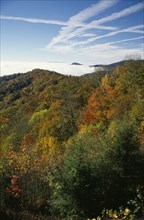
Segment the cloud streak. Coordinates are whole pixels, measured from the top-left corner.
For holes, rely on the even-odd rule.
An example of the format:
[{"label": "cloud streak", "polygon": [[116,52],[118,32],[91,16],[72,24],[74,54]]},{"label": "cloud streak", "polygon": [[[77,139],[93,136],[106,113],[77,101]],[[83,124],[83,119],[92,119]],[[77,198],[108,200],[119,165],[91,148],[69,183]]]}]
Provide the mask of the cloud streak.
[{"label": "cloud streak", "polygon": [[139,36],[141,37],[130,38],[117,41],[109,42],[104,44],[104,45],[113,44],[121,43],[122,42],[133,41],[137,40],[142,39],[144,38],[144,36]]},{"label": "cloud streak", "polygon": [[131,6],[120,11],[112,14],[109,16],[103,18],[96,21],[91,22],[88,26],[91,27],[94,25],[96,25],[106,23],[110,21],[115,20],[119,18],[124,17],[137,12],[140,10],[142,10],[144,8],[144,4],[142,3],[138,3],[138,4]]},{"label": "cloud streak", "polygon": [[[22,21],[30,23],[43,24],[50,24],[62,26],[69,26],[69,22],[65,21],[57,20],[49,20],[45,19],[31,18],[20,17],[10,16],[2,16],[4,15],[0,16],[0,19],[3,20],[7,20]],[[97,28],[100,29],[110,30],[114,30],[115,28],[111,26],[107,26],[97,25]],[[87,24],[85,23],[77,22],[72,24],[73,28],[79,27],[83,27]]]},{"label": "cloud streak", "polygon": [[117,30],[119,31],[114,31],[107,34],[102,35],[90,38],[87,40],[80,42],[78,42],[71,44],[71,46],[84,45],[91,43],[99,39],[105,38],[117,35],[118,34],[126,32],[134,33],[138,33],[143,34],[144,32],[142,30],[138,30],[139,28],[143,28],[144,26],[142,25],[137,25],[135,26],[123,29]]},{"label": "cloud streak", "polygon": [[70,18],[68,22],[68,24],[73,26],[76,23],[83,22],[92,17],[97,15],[114,5],[118,2],[118,0],[112,1],[108,1],[102,0],[100,1],[96,4],[94,4],[87,8],[81,11],[75,15],[71,17]]},{"label": "cloud streak", "polygon": [[[83,10],[77,14],[69,18],[68,22],[68,26],[66,27],[62,27],[60,31],[58,36],[53,38],[48,47],[51,47],[58,43],[62,41],[64,41],[72,37],[74,37],[71,34],[76,32],[73,32],[75,29],[75,24],[79,23],[80,22],[84,22],[90,18],[97,15],[116,4],[118,1],[119,0],[112,1],[108,1],[102,0],[98,2],[98,3],[91,6]],[[85,24],[83,28],[85,31],[85,29],[87,26],[87,24]],[[95,28],[99,28],[99,25],[95,26],[92,27]],[[83,33],[83,30],[82,32],[79,33]],[[75,34],[73,35],[76,36]]]},{"label": "cloud streak", "polygon": [[[59,43],[60,42],[65,41],[65,42],[70,39],[80,35],[81,34],[82,34],[86,31],[91,29],[96,28],[104,23],[106,23],[117,19],[123,17],[125,17],[131,14],[135,13],[144,8],[144,4],[142,3],[138,3],[138,4],[131,6],[120,11],[112,14],[106,17],[102,18],[98,20],[95,20],[89,23],[83,27],[77,28],[74,32],[73,30],[74,28],[70,26],[71,27],[63,27],[60,32],[58,36],[54,38],[53,39],[48,46],[48,48],[49,48]],[[139,33],[143,33],[140,31],[134,31],[132,32]],[[107,3],[105,2],[109,3],[109,1],[103,1],[103,2]],[[88,42],[92,42],[94,40],[92,40]],[[120,32],[122,31],[118,32],[116,33],[122,33]],[[75,19],[76,21],[76,17],[75,15]],[[114,1],[110,2],[113,3],[113,2]],[[113,4],[109,5],[112,6],[112,5]],[[99,13],[101,12],[100,10]],[[111,36],[110,34],[109,36]]]},{"label": "cloud streak", "polygon": [[[39,19],[35,18],[18,17],[15,16],[0,16],[0,19],[3,20],[10,20],[21,21],[30,23],[43,24],[49,24],[63,26],[70,26],[70,23],[66,21],[56,20]],[[98,30],[99,29],[112,30],[117,29],[111,26],[107,26],[97,25]],[[72,24],[73,28],[82,27],[83,27],[87,24],[86,23],[76,22]]]},{"label": "cloud streak", "polygon": [[[68,25],[67,22],[64,21],[54,20],[41,19],[33,18],[17,17],[13,16],[0,16],[0,19],[7,20],[23,21],[25,22],[34,23],[50,24],[61,25],[61,26]],[[76,24],[77,27],[81,25]]]}]

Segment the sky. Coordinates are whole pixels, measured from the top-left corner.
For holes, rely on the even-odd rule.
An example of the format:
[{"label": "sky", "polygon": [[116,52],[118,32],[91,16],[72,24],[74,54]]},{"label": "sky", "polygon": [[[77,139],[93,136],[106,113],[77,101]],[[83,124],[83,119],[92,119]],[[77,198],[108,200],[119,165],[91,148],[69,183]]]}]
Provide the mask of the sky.
[{"label": "sky", "polygon": [[[119,61],[124,60],[127,55],[133,55],[137,54],[144,58],[144,0],[53,0],[49,1],[37,0],[0,0],[0,18],[1,40],[0,59],[1,63],[0,70],[1,75],[10,74],[20,72],[25,72],[35,68],[42,68],[57,71],[66,74],[79,75],[93,71],[93,68],[90,68],[89,65],[100,64],[108,64]],[[84,65],[81,66],[75,66],[70,64],[74,62],[78,62]]]}]

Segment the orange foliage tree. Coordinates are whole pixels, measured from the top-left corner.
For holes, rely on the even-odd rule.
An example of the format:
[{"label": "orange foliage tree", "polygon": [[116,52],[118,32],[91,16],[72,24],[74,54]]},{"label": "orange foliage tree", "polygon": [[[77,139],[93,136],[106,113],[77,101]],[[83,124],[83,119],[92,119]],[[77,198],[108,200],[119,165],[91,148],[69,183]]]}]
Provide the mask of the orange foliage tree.
[{"label": "orange foliage tree", "polygon": [[84,123],[89,124],[93,124],[107,122],[111,119],[115,113],[116,110],[114,109],[116,108],[115,103],[116,98],[118,95],[118,91],[113,88],[112,86],[108,85],[102,85],[99,87],[93,92],[88,101],[88,104],[85,112],[83,112]]}]

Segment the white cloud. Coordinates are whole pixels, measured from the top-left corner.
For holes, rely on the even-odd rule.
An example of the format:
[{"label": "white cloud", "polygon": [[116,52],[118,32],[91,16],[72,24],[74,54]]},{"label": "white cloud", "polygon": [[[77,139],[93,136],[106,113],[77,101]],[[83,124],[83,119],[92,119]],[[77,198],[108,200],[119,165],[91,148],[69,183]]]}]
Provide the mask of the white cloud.
[{"label": "white cloud", "polygon": [[77,37],[92,37],[96,36],[96,34],[90,33],[85,33],[87,34],[82,34]]},{"label": "white cloud", "polygon": [[[122,60],[124,60],[126,55],[129,54],[133,55],[136,54],[140,54],[143,60],[144,58],[143,48],[141,46],[134,48],[126,48],[122,46],[115,45],[116,42],[109,42],[111,43],[100,44],[92,46],[82,47],[84,48],[79,49],[79,56],[87,57],[87,61],[90,60],[94,63],[95,62],[96,64],[100,63],[104,64],[105,61],[105,64],[116,62]],[[128,42],[131,39],[127,39]]]},{"label": "white cloud", "polygon": [[95,41],[98,39],[100,39],[116,35],[120,33],[128,32],[133,33],[139,33],[143,34],[144,32],[141,30],[137,30],[140,28],[144,27],[143,25],[135,25],[137,26],[133,26],[128,28],[122,29],[115,31],[110,32],[107,34],[102,35],[90,38],[87,40],[80,42],[75,42],[70,45],[73,46],[73,47],[79,45],[85,45]]},{"label": "white cloud", "polygon": [[104,44],[104,45],[111,44],[115,44],[123,42],[132,41],[140,39],[143,39],[144,37],[143,36],[139,36],[141,37],[130,38],[117,41],[109,42]]},{"label": "white cloud", "polygon": [[[65,40],[70,38],[71,35],[75,29],[75,24],[80,23],[78,22],[83,22],[92,17],[99,14],[112,6],[118,2],[118,0],[112,1],[108,1],[102,0],[98,3],[93,5],[81,11],[77,14],[69,18],[68,22],[68,26],[66,27],[62,27],[60,31],[58,36],[53,38],[51,42],[50,42],[48,46],[49,48],[60,42],[65,41]],[[87,24],[85,24],[83,28],[84,28],[85,31],[85,26],[87,26]],[[96,27],[97,26],[93,27],[96,28]],[[98,29],[98,24],[97,27]],[[81,33],[83,33],[82,31]]]},{"label": "white cloud", "polygon": [[[70,22],[58,20],[39,19],[35,18],[17,17],[15,16],[0,16],[0,19],[3,20],[9,20],[22,21],[32,23],[50,24],[55,25],[66,26],[70,26],[69,23]],[[117,28],[110,26],[97,25],[98,30],[99,29],[110,30],[114,30]],[[87,24],[85,23],[77,22],[72,24],[73,28],[82,27],[83,27]]]},{"label": "white cloud", "polygon": [[29,71],[36,68],[45,69],[58,72],[63,74],[66,75],[74,75],[79,76],[84,74],[93,72],[94,70],[94,68],[91,68],[87,65],[73,65],[66,63],[56,63],[38,62],[28,62],[20,61],[22,62],[10,61],[2,61],[1,64],[1,76],[3,75],[7,75],[17,73],[23,73]]},{"label": "white cloud", "polygon": [[110,21],[115,20],[119,18],[124,17],[137,12],[140,10],[142,10],[144,8],[144,4],[143,3],[139,3],[135,5],[133,5],[118,12],[114,13],[109,16],[103,18],[96,21],[91,22],[89,25],[89,27],[93,27],[91,26],[96,25],[106,23]]},{"label": "white cloud", "polygon": [[[9,20],[23,21],[33,23],[37,23],[48,24],[63,25],[61,26],[66,25],[67,25],[67,22],[63,21],[55,20],[39,19],[35,18],[28,18],[22,17],[8,16],[0,16],[0,19]],[[75,25],[78,26],[80,25]]]},{"label": "white cloud", "polygon": [[100,1],[96,4],[94,4],[87,8],[81,11],[77,14],[71,17],[68,22],[70,26],[71,24],[72,26],[76,23],[82,22],[85,21],[90,18],[96,15],[97,15],[105,10],[109,8],[118,2],[118,0],[112,1],[108,1],[102,0]]},{"label": "white cloud", "polygon": [[[93,28],[97,28],[104,23],[115,20],[119,18],[127,16],[131,14],[135,13],[144,8],[144,4],[142,3],[138,3],[138,4],[131,6],[120,11],[112,14],[106,17],[102,18],[98,20],[95,20],[89,23],[82,27],[76,29],[72,26],[71,25],[67,27],[62,27],[60,32],[58,36],[53,38],[52,40],[47,47],[48,48],[52,47],[59,43],[63,41],[63,42],[67,43],[68,40],[74,37],[78,36]],[[142,33],[142,31],[140,30],[133,30],[133,34],[134,33]],[[103,1],[103,3],[116,3],[116,1]],[[107,36],[112,36],[114,35],[114,31],[113,33],[111,33]],[[92,39],[87,43],[93,42],[93,39]],[[80,12],[78,15],[78,22],[79,20],[79,14],[83,12]],[[102,7],[101,6],[101,10],[97,12],[100,13],[102,9]],[[121,33],[121,29],[120,32],[117,32],[116,30],[116,34],[119,33]],[[114,4],[110,4],[109,7],[110,7]],[[131,32],[132,30],[129,29],[129,32]],[[76,19],[77,15],[76,17],[75,15],[75,21]],[[87,18],[86,16],[83,18]],[[82,43],[85,44],[85,43],[86,42]],[[125,31],[126,33],[126,28]],[[99,39],[98,37],[97,39]]]}]

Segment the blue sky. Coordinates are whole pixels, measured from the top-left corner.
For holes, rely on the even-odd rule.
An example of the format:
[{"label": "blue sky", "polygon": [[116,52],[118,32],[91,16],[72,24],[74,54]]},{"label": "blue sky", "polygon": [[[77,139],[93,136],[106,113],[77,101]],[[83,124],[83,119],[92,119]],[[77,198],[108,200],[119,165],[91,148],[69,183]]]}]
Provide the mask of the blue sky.
[{"label": "blue sky", "polygon": [[91,64],[106,64],[122,60],[124,59],[126,55],[140,54],[143,58],[144,41],[143,37],[144,23],[144,1],[140,0],[97,0],[93,1],[89,0],[56,0],[49,1],[31,0],[20,1],[8,0],[1,0],[1,74],[7,74],[12,71],[16,72],[19,68],[16,67],[23,66],[22,72],[28,69],[26,67],[38,67],[43,63],[44,67],[46,67],[46,63],[71,63],[75,61],[82,63],[86,65]]}]

